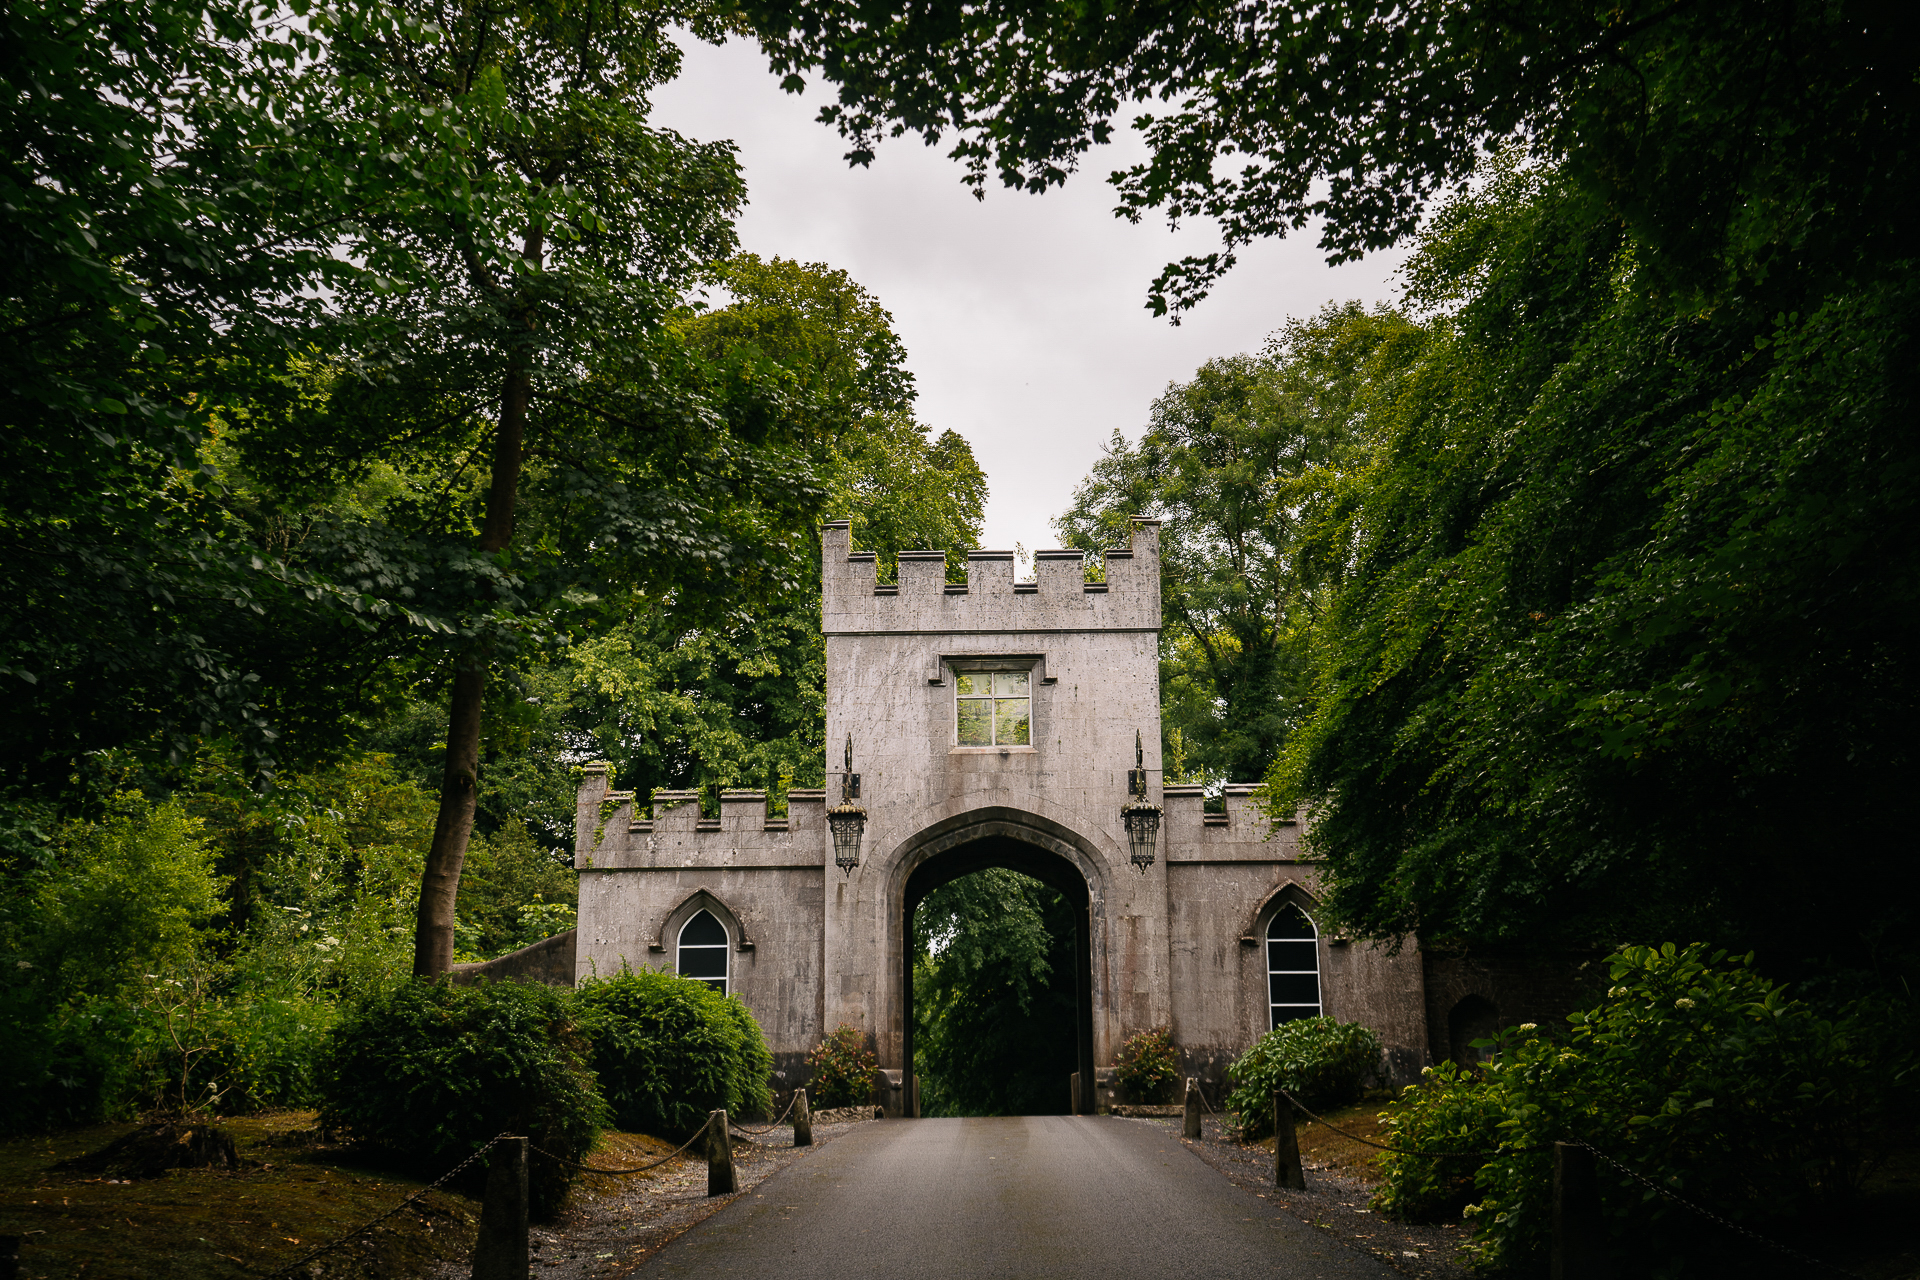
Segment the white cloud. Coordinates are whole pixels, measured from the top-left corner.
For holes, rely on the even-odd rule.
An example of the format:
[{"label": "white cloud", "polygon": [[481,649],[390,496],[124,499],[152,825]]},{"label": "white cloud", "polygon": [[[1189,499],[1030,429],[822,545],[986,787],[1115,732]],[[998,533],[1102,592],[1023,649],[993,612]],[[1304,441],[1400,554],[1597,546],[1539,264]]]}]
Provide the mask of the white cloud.
[{"label": "white cloud", "polygon": [[1215,294],[1175,328],[1144,310],[1146,286],[1168,260],[1218,247],[1206,227],[1169,232],[1162,223],[1133,225],[1115,218],[1105,175],[1139,147],[1132,134],[1094,153],[1066,187],[1037,197],[995,189],[980,203],[962,186],[960,166],[910,137],[885,144],[870,169],[848,169],[839,135],[813,118],[823,94],[817,87],[804,98],[783,94],[754,45],[740,40],[718,48],[688,41],[684,75],[656,95],[655,121],[698,139],[731,138],[739,147],[751,200],[740,231],[746,249],[844,268],[892,312],[920,390],[919,413],[936,430],[954,428],[970,441],[991,485],[984,542],[994,548],[1055,546],[1049,520],[1065,507],[1114,428],[1137,437],[1153,398],[1211,357],[1255,350],[1291,315],[1308,314],[1332,299],[1386,300],[1401,254],[1382,254],[1338,268],[1327,268],[1310,234],[1254,246]]}]

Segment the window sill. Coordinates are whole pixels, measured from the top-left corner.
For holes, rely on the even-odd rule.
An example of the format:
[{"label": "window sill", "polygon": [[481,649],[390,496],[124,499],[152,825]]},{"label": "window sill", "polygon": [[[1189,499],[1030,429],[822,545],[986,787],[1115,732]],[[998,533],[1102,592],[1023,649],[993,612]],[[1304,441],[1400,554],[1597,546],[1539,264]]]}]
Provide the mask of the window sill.
[{"label": "window sill", "polygon": [[1009,754],[1037,754],[1037,748],[1030,745],[1019,746],[1011,745],[1008,746],[954,746],[949,749],[949,755],[986,755]]}]

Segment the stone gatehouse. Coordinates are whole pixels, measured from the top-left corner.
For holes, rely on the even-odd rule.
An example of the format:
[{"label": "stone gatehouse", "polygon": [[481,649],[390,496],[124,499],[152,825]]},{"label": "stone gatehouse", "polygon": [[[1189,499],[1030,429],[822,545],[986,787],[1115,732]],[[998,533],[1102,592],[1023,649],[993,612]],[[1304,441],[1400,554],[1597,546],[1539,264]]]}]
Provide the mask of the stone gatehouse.
[{"label": "stone gatehouse", "polygon": [[[1013,867],[1060,889],[1080,908],[1077,1020],[1081,1080],[1102,1079],[1129,1035],[1169,1027],[1193,1074],[1211,1081],[1277,1019],[1320,1012],[1371,1026],[1387,1047],[1391,1076],[1405,1083],[1429,1060],[1428,1007],[1420,955],[1330,936],[1315,925],[1317,873],[1290,823],[1271,831],[1246,786],[1227,786],[1223,813],[1206,813],[1201,787],[1161,785],[1158,660],[1161,621],[1158,523],[1135,520],[1129,547],[1107,551],[1105,583],[1087,583],[1079,551],[1039,551],[1035,583],[1016,583],[1012,552],[970,552],[966,585],[948,584],[941,552],[902,552],[897,584],[878,583],[875,554],[852,552],[847,522],[824,526],[823,571],[828,789],[791,791],[785,816],[771,817],[763,791],[723,792],[718,819],[703,819],[695,792],[655,792],[648,818],[630,793],[610,792],[604,768],[587,770],[578,798],[576,859],[581,881],[575,976],[646,964],[709,978],[742,998],[756,1016],[789,1084],[801,1081],[803,1055],[840,1022],[865,1029],[897,1088],[892,1108],[912,1107],[910,919],[919,900],[942,883],[988,866]],[[1133,863],[1122,821],[1137,739],[1143,746],[1149,798],[1165,810],[1153,863]],[[856,866],[837,866],[825,811],[841,799],[841,754],[849,738],[866,819]]]}]

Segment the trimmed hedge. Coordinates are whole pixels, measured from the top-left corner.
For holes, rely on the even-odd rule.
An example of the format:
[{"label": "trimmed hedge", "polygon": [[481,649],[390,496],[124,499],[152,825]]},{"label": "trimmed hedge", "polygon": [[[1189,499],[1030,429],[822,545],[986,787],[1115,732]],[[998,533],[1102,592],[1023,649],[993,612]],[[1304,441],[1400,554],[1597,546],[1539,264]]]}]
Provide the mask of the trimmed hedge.
[{"label": "trimmed hedge", "polygon": [[616,1124],[624,1130],[680,1139],[704,1125],[710,1111],[725,1107],[731,1117],[766,1116],[771,1104],[769,1082],[773,1062],[756,1021],[739,998],[719,994],[703,982],[648,968],[623,968],[613,977],[583,981],[576,996],[581,1024],[592,1042],[592,1062]]},{"label": "trimmed hedge", "polygon": [[[1545,1268],[1551,1233],[1552,1142],[1579,1140],[1728,1219],[1772,1235],[1791,1232],[1814,1216],[1857,1200],[1864,1176],[1913,1125],[1912,1085],[1920,1073],[1912,1002],[1870,998],[1845,1005],[1831,1018],[1752,970],[1752,956],[1730,956],[1706,945],[1623,948],[1608,959],[1612,985],[1600,1005],[1572,1016],[1561,1033],[1525,1023],[1500,1035],[1494,1059],[1479,1070],[1433,1067],[1388,1118],[1391,1144],[1419,1150],[1485,1151],[1503,1145],[1523,1151],[1487,1162],[1387,1155],[1375,1208],[1407,1217],[1437,1216],[1470,1199],[1462,1213],[1474,1224],[1473,1262],[1488,1271],[1520,1273]],[[1596,1169],[1604,1226],[1618,1272],[1678,1274],[1719,1265],[1728,1239],[1600,1160]]]},{"label": "trimmed hedge", "polygon": [[[571,1160],[583,1160],[609,1115],[588,1063],[589,1048],[575,1021],[573,993],[540,984],[508,982],[462,986],[409,980],[374,994],[346,1012],[325,1041],[316,1073],[321,1099],[321,1122],[388,1151],[422,1178],[437,1177],[501,1132],[526,1133],[536,1147]],[[536,1156],[529,1161],[530,1210],[538,1217],[552,1217],[564,1200],[572,1175],[553,1161]]]},{"label": "trimmed hedge", "polygon": [[1272,1131],[1272,1095],[1275,1089],[1286,1089],[1303,1105],[1319,1111],[1357,1102],[1378,1073],[1383,1050],[1375,1033],[1358,1023],[1341,1023],[1329,1016],[1289,1021],[1265,1035],[1229,1068],[1229,1080],[1236,1086],[1226,1099],[1226,1107],[1239,1113],[1241,1129],[1248,1137],[1262,1137]]}]

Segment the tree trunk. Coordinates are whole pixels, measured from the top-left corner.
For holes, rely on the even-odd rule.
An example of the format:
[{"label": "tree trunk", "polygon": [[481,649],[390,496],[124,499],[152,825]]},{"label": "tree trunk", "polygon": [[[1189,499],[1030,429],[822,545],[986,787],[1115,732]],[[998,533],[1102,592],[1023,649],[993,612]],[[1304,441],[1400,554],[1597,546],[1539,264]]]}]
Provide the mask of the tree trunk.
[{"label": "tree trunk", "polygon": [[[476,812],[478,759],[488,662],[484,647],[477,643],[462,655],[450,696],[449,728],[441,794],[433,839],[426,861],[417,916],[413,973],[418,979],[445,975],[452,966],[455,912],[459,882]],[[512,361],[506,376],[485,521],[479,545],[488,554],[506,549],[512,538],[518,479],[522,468],[527,408],[530,396],[531,373],[523,359]]]}]

